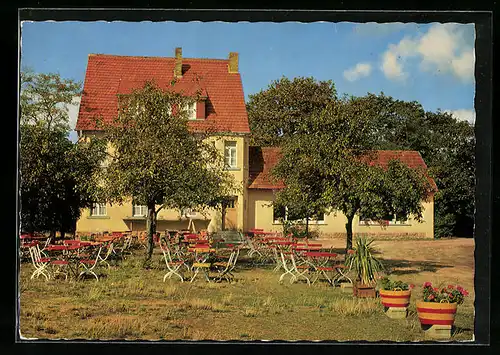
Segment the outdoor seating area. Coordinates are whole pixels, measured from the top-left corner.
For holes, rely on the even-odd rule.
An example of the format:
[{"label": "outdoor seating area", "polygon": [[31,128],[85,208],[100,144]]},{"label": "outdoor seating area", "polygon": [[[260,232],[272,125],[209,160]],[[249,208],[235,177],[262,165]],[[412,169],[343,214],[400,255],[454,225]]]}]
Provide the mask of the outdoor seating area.
[{"label": "outdoor seating area", "polygon": [[[142,339],[156,339],[160,335],[165,339],[265,339],[271,337],[306,339],[328,339],[334,330],[336,339],[348,339],[348,332],[334,324],[342,324],[356,330],[358,339],[375,339],[386,336],[392,339],[424,340],[427,334],[420,330],[417,305],[407,301],[407,324],[389,332],[392,322],[379,297],[365,298],[352,292],[358,276],[343,251],[344,240],[333,241],[294,237],[283,233],[255,230],[244,233],[233,231],[215,233],[182,231],[161,231],[155,235],[152,259],[146,267],[144,263],[148,238],[141,233],[117,232],[75,236],[70,239],[22,236],[19,248],[29,254],[21,263],[22,318],[27,335],[78,337]],[[466,338],[472,332],[473,300],[468,299],[456,316],[453,339]],[[386,247],[378,253],[389,267],[394,261],[395,269],[410,272],[397,264],[400,259],[392,244],[380,242]],[[428,279],[429,273],[418,271],[418,260],[413,271],[403,278],[408,283],[422,283]],[[48,300],[60,310],[60,317],[40,322],[48,310]],[[293,317],[314,325],[311,332],[303,333],[303,326],[289,320]],[[419,251],[431,259],[434,247],[419,247]],[[447,279],[445,267],[431,281],[438,283],[440,279]],[[400,245],[413,246],[414,241],[402,241]],[[415,290],[413,299],[421,297],[421,291]],[[466,286],[471,288],[472,275]],[[392,314],[399,314],[392,305]],[[73,309],[75,316],[68,314]]]},{"label": "outdoor seating area", "polygon": [[[320,243],[315,243],[307,239],[299,240],[290,236],[285,238],[282,233],[253,230],[247,233],[228,231],[216,233],[181,231],[167,231],[155,234],[153,239],[155,252],[161,251],[162,264],[166,272],[163,277],[164,282],[168,279],[193,282],[198,278],[210,282],[233,281],[243,257],[245,266],[271,268],[276,275],[276,282],[304,282],[310,286],[323,280],[333,286],[337,286],[343,281],[352,283],[345,266],[345,255],[334,252],[331,247],[325,247]],[[59,278],[66,280],[83,280],[88,276],[98,281],[103,273],[113,265],[119,267],[119,262],[131,255],[147,248],[147,239],[144,233],[120,232],[113,232],[78,237],[78,239],[58,239],[52,242],[50,237],[22,235],[20,239],[20,254],[22,262],[30,262],[34,268],[30,278],[43,277],[47,280]]]}]

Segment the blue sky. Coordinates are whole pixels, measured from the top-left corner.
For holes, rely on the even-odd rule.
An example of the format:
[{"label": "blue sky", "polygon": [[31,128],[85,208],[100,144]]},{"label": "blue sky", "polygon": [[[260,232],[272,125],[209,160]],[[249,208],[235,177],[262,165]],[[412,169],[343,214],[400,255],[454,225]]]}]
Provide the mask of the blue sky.
[{"label": "blue sky", "polygon": [[[434,111],[439,109],[451,111],[457,118],[474,121],[474,24],[382,24],[330,23],[326,22],[306,23],[290,22],[286,23],[160,22],[53,22],[23,22],[21,34],[21,67],[28,66],[39,72],[57,72],[63,77],[83,82],[89,53],[173,57],[175,47],[183,47],[183,57],[226,58],[231,51],[239,52],[239,69],[242,77],[245,96],[258,92],[280,77],[312,76],[319,80],[333,80],[339,94],[362,95],[381,92],[398,99],[420,102],[426,110]],[[74,123],[77,110],[72,108],[70,115]]]}]

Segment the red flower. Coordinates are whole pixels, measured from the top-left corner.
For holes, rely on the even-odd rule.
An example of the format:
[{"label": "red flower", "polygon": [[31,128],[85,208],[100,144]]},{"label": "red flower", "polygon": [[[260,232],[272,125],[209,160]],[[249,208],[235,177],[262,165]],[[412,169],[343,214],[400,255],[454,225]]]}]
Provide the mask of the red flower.
[{"label": "red flower", "polygon": [[463,288],[461,286],[457,286],[457,290],[461,292],[462,290],[463,292]]},{"label": "red flower", "polygon": [[410,284],[409,287],[411,289],[412,289],[416,286],[414,284]]},{"label": "red flower", "polygon": [[468,296],[469,295],[468,291],[464,290],[462,290],[462,295],[464,296]]},{"label": "red flower", "polygon": [[351,249],[346,252],[349,254],[354,254],[355,252],[355,251]]},{"label": "red flower", "polygon": [[438,292],[439,290],[439,289],[435,287],[434,286],[433,291]]},{"label": "red flower", "polygon": [[431,300],[435,298],[434,295],[430,294],[432,295],[429,295],[429,299]]},{"label": "red flower", "polygon": [[432,285],[430,282],[426,282],[422,285],[425,287],[431,287]]},{"label": "red flower", "polygon": [[452,289],[455,287],[452,285],[448,285],[448,287],[447,285],[448,289]]}]

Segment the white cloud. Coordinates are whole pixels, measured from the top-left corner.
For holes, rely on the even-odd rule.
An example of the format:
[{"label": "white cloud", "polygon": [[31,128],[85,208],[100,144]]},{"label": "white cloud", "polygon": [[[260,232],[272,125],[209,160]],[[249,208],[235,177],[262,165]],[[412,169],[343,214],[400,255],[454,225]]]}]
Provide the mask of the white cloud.
[{"label": "white cloud", "polygon": [[463,121],[467,121],[473,124],[474,124],[476,115],[475,110],[465,109],[458,109],[456,110],[445,110],[444,112],[450,113],[453,116],[457,119]]},{"label": "white cloud", "polygon": [[358,63],[353,67],[349,69],[345,70],[343,74],[345,79],[352,82],[357,80],[363,77],[366,77],[370,75],[372,68],[371,64],[367,63]]},{"label": "white cloud", "polygon": [[408,75],[403,69],[404,62],[406,57],[413,55],[414,50],[412,41],[405,37],[396,45],[390,44],[387,51],[382,55],[382,62],[380,68],[382,70],[386,77],[392,80],[404,80]]},{"label": "white cloud", "polygon": [[423,34],[412,38],[406,37],[396,44],[389,44],[388,49],[381,55],[381,64],[380,68],[388,79],[392,80],[407,76],[407,72],[405,72],[404,67],[408,58],[416,57],[420,62],[420,70],[437,74],[449,73],[459,78],[464,81],[471,81],[474,77],[474,62],[475,58],[473,44],[467,43],[465,36],[464,28],[456,24],[436,24],[431,26],[427,32]]}]

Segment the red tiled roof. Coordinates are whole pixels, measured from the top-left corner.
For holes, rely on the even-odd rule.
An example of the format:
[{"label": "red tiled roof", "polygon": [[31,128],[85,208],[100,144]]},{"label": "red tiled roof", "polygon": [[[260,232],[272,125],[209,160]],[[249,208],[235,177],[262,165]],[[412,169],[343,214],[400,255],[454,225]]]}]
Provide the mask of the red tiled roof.
[{"label": "red tiled roof", "polygon": [[249,188],[254,189],[278,189],[286,187],[282,181],[273,181],[270,173],[272,168],[276,165],[280,158],[280,148],[272,147],[251,147],[249,149]]},{"label": "red tiled roof", "polygon": [[250,133],[240,73],[228,73],[228,60],[182,58],[183,76],[172,86],[175,58],[123,56],[96,54],[89,54],[88,63],[78,118],[75,130],[96,130],[93,117],[102,117],[104,122],[109,122],[116,116],[118,107],[117,94],[127,93],[133,89],[141,87],[146,80],[154,80],[157,85],[177,92],[181,91],[187,95],[192,95],[200,89],[203,97],[207,95],[206,118],[188,122],[193,131],[211,129],[217,132]]},{"label": "red tiled roof", "polygon": [[[249,158],[249,189],[279,189],[285,186],[282,181],[273,184],[271,177],[270,171],[277,163],[280,157],[280,148],[276,147],[250,147]],[[427,171],[427,166],[424,161],[419,152],[415,151],[377,150],[373,152],[374,154],[370,156],[371,160],[370,165],[376,164],[383,167],[387,167],[390,160],[397,159],[411,168],[421,168]],[[429,181],[434,192],[438,190],[434,180],[428,176]]]}]

